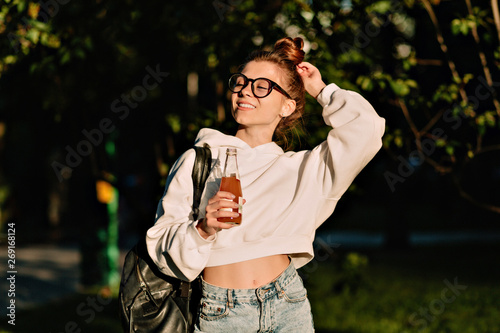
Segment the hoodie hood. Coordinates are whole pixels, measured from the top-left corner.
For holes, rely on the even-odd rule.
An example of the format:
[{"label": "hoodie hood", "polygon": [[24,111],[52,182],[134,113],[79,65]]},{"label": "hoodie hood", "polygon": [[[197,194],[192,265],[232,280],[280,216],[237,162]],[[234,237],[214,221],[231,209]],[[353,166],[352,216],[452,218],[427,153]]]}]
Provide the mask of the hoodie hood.
[{"label": "hoodie hood", "polygon": [[224,134],[219,131],[213,129],[207,128],[202,128],[199,132],[195,141],[195,146],[203,146],[204,143],[206,143],[212,148],[235,148],[248,151],[254,151],[260,153],[279,155],[284,153],[283,149],[274,142],[270,142],[253,148],[249,146],[246,142],[234,136]]}]

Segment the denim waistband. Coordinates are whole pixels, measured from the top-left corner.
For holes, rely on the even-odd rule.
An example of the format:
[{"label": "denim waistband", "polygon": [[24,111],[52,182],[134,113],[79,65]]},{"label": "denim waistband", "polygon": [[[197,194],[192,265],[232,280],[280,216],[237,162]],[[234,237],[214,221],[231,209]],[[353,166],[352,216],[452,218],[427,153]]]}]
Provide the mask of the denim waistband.
[{"label": "denim waistband", "polygon": [[250,303],[267,299],[284,292],[283,289],[298,276],[298,274],[293,263],[291,261],[289,265],[276,279],[260,287],[253,289],[233,289],[220,287],[207,283],[202,278],[202,296],[225,302],[226,300],[229,304],[236,303]]}]

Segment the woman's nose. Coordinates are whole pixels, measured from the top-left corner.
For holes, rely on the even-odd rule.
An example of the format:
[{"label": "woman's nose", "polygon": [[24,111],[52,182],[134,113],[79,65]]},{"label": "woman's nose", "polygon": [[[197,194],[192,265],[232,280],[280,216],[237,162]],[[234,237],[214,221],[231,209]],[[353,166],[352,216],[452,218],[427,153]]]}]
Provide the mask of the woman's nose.
[{"label": "woman's nose", "polygon": [[253,96],[252,88],[251,85],[252,85],[249,81],[248,83],[240,92],[240,96],[246,95],[247,96]]}]

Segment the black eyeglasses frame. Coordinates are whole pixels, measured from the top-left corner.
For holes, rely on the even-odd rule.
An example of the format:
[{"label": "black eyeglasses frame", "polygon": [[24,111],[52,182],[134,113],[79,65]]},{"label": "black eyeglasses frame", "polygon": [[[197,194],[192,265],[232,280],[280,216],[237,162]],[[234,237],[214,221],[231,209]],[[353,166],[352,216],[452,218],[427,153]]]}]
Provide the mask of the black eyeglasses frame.
[{"label": "black eyeglasses frame", "polygon": [[[269,79],[265,78],[261,78],[251,79],[247,77],[242,73],[233,73],[230,77],[228,81],[229,90],[234,93],[239,93],[247,86],[250,81],[251,83],[251,88],[252,92],[256,98],[264,98],[270,95],[274,88],[275,89],[289,99],[292,99],[288,93],[281,87],[275,82]],[[264,80],[270,83],[270,88],[269,88],[267,93],[263,96],[257,96],[254,89],[254,83],[258,80]],[[234,76],[242,76],[244,79],[244,84],[242,85],[240,90],[234,91],[230,83]]]}]

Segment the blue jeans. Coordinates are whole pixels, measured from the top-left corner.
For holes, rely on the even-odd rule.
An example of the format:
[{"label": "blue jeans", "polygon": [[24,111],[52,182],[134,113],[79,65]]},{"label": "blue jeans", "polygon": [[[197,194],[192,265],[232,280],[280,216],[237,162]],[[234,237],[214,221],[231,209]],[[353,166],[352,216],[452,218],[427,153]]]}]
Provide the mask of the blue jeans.
[{"label": "blue jeans", "polygon": [[202,297],[199,308],[198,319],[195,325],[195,332],[210,333],[236,332],[240,333],[245,332],[270,332],[305,333],[314,332],[313,322],[310,304],[307,298],[307,293],[302,281],[292,262],[281,275],[269,283],[256,289],[229,289],[215,286],[202,281]]}]

